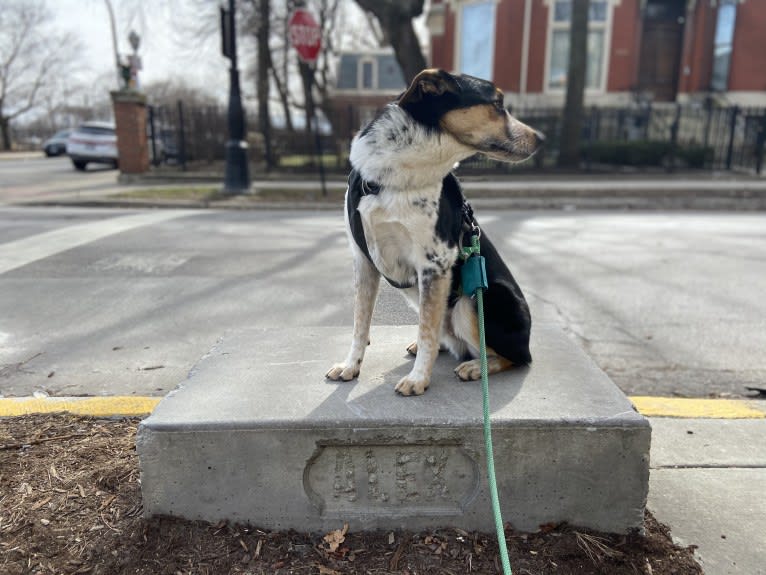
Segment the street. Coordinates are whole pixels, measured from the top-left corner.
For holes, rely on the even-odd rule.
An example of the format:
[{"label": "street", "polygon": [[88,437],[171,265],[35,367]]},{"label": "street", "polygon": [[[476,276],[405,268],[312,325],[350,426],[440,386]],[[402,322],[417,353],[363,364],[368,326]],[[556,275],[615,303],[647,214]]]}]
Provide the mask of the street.
[{"label": "street", "polygon": [[[196,362],[223,336],[246,326],[336,326],[352,335],[352,271],[340,206],[336,211],[129,210],[0,206],[0,395],[25,397],[39,391],[58,396],[89,395],[164,395],[182,381]],[[736,396],[747,394],[746,385],[763,386],[766,371],[766,216],[754,213],[497,211],[477,209],[478,219],[506,259],[531,303],[533,318],[557,319],[626,393],[633,395]],[[375,312],[375,324],[411,324],[417,319],[394,289],[383,285]],[[253,370],[258,367],[258,350],[253,349]],[[340,358],[327,358],[328,367]]]},{"label": "street", "polygon": [[118,171],[105,165],[90,164],[85,172],[76,172],[68,156],[45,157],[43,152],[6,155],[0,155],[0,205],[13,202],[39,201],[69,193],[73,197],[84,197],[92,193],[101,193],[110,187],[116,187]]}]

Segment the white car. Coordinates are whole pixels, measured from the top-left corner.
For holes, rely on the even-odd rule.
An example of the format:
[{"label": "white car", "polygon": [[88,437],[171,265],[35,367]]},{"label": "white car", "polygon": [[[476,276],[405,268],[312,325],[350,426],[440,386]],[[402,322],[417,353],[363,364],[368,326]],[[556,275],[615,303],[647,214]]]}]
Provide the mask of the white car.
[{"label": "white car", "polygon": [[67,152],[76,170],[85,170],[88,163],[102,163],[109,164],[116,168],[118,164],[117,141],[114,123],[90,121],[83,123],[72,132],[67,141]]}]

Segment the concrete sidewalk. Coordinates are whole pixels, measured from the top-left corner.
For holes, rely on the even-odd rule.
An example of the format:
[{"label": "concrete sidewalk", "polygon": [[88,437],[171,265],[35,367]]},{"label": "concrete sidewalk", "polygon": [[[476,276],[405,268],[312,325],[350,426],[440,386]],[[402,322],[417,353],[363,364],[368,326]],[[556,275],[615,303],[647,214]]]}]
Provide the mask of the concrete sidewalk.
[{"label": "concrete sidewalk", "polygon": [[[461,176],[465,195],[477,206],[499,209],[694,209],[766,210],[766,178],[715,172],[700,174],[605,174],[539,175]],[[161,190],[165,188],[216,188],[220,182],[208,179],[196,180],[192,177],[165,179],[141,178],[130,183],[106,186],[102,189],[70,190],[59,192],[53,189],[29,201],[10,201],[30,205],[67,205],[113,207],[175,207],[248,209],[253,208],[335,208],[346,187],[346,177],[331,176],[326,185],[329,198],[322,198],[319,178],[289,177],[279,178],[255,178],[252,184],[253,194],[213,200],[187,199],[151,198],[115,197],[120,194],[144,190]],[[287,199],[267,200],[270,192],[283,192]]]},{"label": "concrete sidewalk", "polygon": [[651,418],[652,437],[650,483],[648,507],[658,520],[670,527],[672,535],[679,544],[698,546],[697,555],[706,575],[762,575],[766,573],[766,499],[763,494],[766,483],[766,419],[679,419]]}]

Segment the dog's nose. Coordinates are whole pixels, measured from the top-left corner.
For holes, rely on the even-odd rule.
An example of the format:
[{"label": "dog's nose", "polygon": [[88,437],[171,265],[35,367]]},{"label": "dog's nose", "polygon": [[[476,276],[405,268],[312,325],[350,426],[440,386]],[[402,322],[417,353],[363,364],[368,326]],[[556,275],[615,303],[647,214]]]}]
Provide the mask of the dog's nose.
[{"label": "dog's nose", "polygon": [[545,138],[544,134],[540,132],[535,130],[534,132],[535,138],[535,147],[538,148],[542,147],[545,143],[546,138]]}]

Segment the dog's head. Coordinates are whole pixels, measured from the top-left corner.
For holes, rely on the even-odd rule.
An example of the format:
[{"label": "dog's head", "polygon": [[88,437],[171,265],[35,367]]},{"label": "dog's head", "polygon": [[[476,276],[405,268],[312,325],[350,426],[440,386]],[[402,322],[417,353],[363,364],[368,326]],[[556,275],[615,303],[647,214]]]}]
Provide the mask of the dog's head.
[{"label": "dog's head", "polygon": [[430,128],[446,132],[464,145],[497,160],[515,162],[527,159],[540,148],[544,140],[543,135],[511,116],[504,107],[503,93],[491,82],[466,75],[454,75],[439,69],[426,69],[419,73],[397,101],[398,105],[412,116],[414,120]]}]

